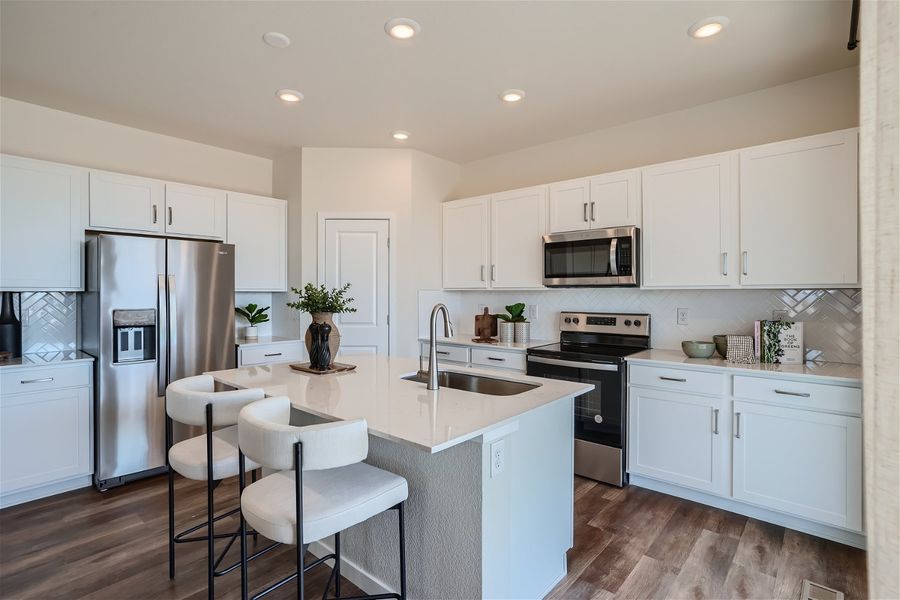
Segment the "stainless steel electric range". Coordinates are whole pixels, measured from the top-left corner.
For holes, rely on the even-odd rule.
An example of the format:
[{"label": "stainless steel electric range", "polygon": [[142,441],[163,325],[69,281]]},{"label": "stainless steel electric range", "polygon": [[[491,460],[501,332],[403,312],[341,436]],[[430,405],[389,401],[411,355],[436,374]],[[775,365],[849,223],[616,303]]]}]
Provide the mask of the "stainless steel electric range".
[{"label": "stainless steel electric range", "polygon": [[527,375],[595,384],[594,390],[575,398],[574,406],[575,436],[575,474],[621,487],[627,483],[625,468],[627,366],[624,357],[650,348],[650,314],[626,314],[561,312],[560,317],[560,343],[532,348],[527,351]]}]

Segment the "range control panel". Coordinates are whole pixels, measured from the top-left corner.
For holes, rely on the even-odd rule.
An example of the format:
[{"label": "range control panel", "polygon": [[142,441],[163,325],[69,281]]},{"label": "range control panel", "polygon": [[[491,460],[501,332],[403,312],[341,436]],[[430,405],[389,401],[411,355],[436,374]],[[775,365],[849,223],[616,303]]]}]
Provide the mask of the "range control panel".
[{"label": "range control panel", "polygon": [[650,329],[650,315],[641,313],[632,314],[622,313],[594,313],[560,312],[560,330],[593,333],[605,333],[629,335],[649,335]]}]

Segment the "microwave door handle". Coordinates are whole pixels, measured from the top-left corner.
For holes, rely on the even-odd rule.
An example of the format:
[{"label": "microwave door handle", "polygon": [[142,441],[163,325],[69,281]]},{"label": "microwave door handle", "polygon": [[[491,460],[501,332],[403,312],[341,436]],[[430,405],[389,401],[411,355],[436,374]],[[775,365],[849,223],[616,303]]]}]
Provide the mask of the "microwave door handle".
[{"label": "microwave door handle", "polygon": [[619,276],[618,275],[617,260],[617,246],[618,238],[612,238],[610,242],[609,251],[609,262],[610,274],[615,277]]}]

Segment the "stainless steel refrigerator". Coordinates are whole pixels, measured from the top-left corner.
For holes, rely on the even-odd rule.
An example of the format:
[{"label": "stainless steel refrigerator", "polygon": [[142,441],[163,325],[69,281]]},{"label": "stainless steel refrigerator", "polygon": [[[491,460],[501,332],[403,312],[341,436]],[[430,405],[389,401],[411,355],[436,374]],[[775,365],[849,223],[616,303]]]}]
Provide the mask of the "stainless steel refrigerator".
[{"label": "stainless steel refrigerator", "polygon": [[[101,490],[165,471],[165,387],[172,381],[214,370],[235,367],[234,324],[234,246],[217,242],[92,233],[86,240],[86,283],[82,301],[82,348],[95,357],[94,424],[95,486]],[[175,431],[176,439],[186,436],[184,431]]]}]

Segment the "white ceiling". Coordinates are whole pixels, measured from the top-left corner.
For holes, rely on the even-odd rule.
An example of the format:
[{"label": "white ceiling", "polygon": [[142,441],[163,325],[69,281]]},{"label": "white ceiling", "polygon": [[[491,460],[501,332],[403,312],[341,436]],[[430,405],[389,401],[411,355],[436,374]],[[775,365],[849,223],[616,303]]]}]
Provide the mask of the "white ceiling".
[{"label": "white ceiling", "polygon": [[[412,132],[405,145],[461,163],[858,64],[858,52],[846,51],[851,0],[698,2],[688,1],[556,2],[69,2],[3,0],[0,4],[0,92],[9,97],[127,125],[264,156],[297,146],[398,147],[388,134],[396,128]],[[713,15],[729,16],[731,24],[722,35],[704,40],[690,39],[685,32],[694,21]],[[400,42],[384,35],[384,22],[395,15],[419,20],[423,32],[411,42]],[[283,51],[263,44],[261,35],[270,29],[288,34],[294,43]],[[509,87],[526,89],[527,99],[517,107],[501,104],[496,95]],[[296,88],[307,96],[300,105],[286,106],[273,95],[278,88]]]}]

